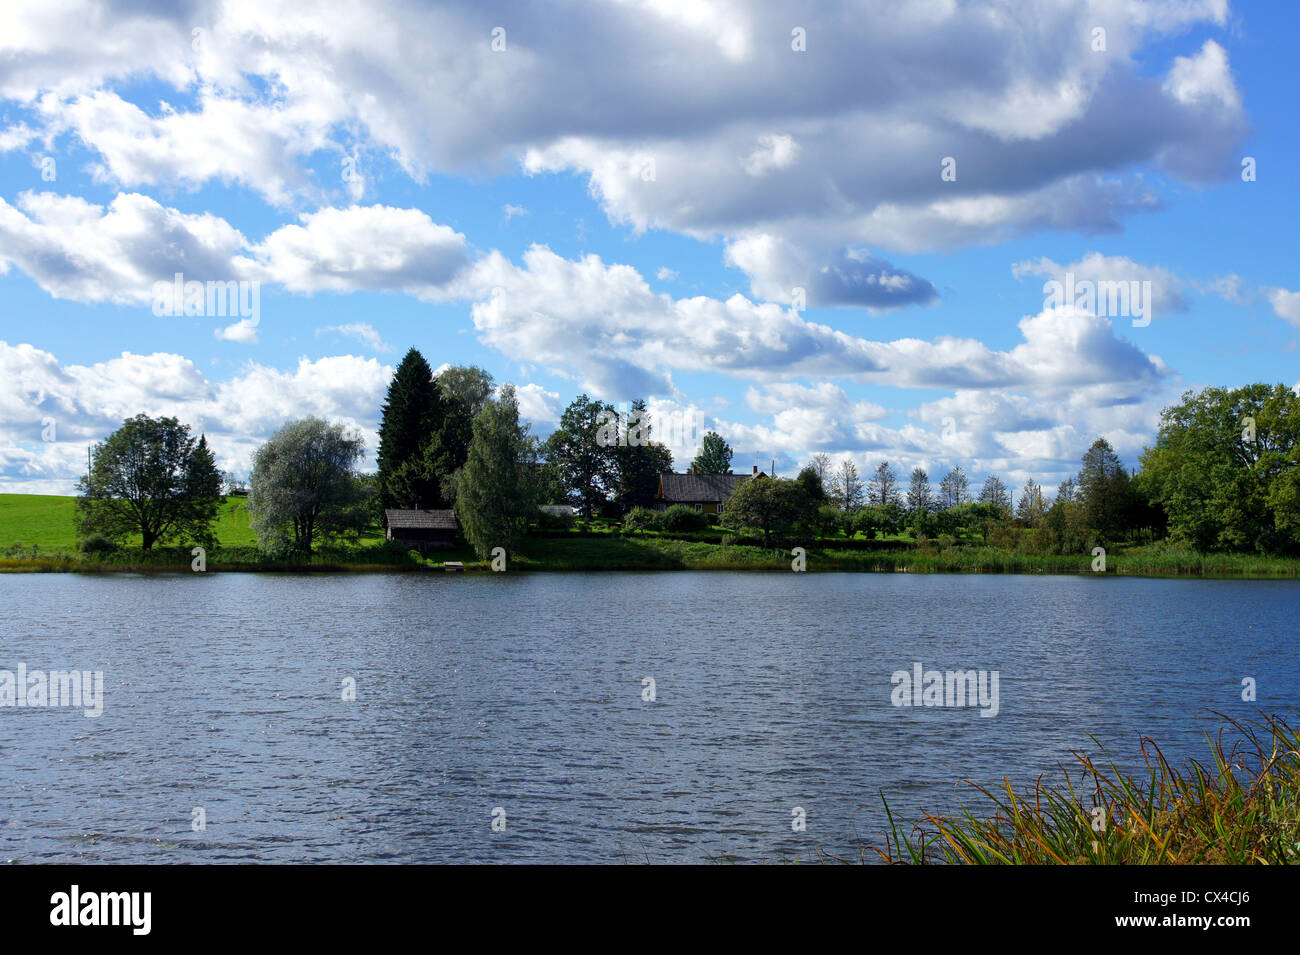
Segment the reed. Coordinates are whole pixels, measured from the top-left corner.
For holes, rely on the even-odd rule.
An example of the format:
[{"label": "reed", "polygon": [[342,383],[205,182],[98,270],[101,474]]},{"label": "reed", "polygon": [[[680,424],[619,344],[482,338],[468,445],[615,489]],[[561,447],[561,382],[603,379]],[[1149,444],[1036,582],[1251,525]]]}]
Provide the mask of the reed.
[{"label": "reed", "polygon": [[[977,787],[985,807],[977,812],[965,807],[953,815],[927,814],[909,830],[902,829],[885,803],[889,826],[884,848],[868,847],[887,863],[992,865],[1019,864],[1143,865],[1148,864],[1287,864],[1300,862],[1300,736],[1279,716],[1240,721],[1218,714],[1228,724],[1209,740],[1211,756],[1206,764],[1191,759],[1182,769],[1171,766],[1153,740],[1144,737],[1140,747],[1146,774],[1137,779],[1120,771],[1114,764],[1099,765],[1086,754],[1074,753],[1083,774],[1078,786],[1066,771],[1059,785],[1046,786],[1042,778],[1019,796],[1008,779],[995,789]],[[1228,731],[1238,738],[1229,747],[1224,738]]]}]

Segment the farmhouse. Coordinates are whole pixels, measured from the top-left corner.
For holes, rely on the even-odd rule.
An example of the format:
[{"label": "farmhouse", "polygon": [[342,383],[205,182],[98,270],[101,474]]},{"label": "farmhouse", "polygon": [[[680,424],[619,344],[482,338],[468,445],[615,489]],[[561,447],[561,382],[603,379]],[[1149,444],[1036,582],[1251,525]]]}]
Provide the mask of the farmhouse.
[{"label": "farmhouse", "polygon": [[397,541],[422,548],[430,547],[447,547],[453,545],[458,527],[453,510],[431,510],[385,509],[386,540]]},{"label": "farmhouse", "polygon": [[666,472],[660,474],[655,500],[655,508],[662,511],[670,506],[680,504],[707,514],[722,514],[725,510],[725,504],[745,480],[766,477],[755,465],[751,474],[704,474],[693,471],[685,473]]}]

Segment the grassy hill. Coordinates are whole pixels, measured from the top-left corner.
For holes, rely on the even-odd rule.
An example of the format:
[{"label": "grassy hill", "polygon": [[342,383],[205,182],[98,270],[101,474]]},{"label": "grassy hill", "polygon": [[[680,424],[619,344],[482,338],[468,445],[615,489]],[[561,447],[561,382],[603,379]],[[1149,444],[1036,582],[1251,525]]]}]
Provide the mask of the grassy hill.
[{"label": "grassy hill", "polygon": [[[41,553],[75,552],[77,547],[75,497],[15,494],[0,494],[0,552],[15,548],[29,549],[35,545]],[[225,546],[254,546],[257,539],[251,528],[245,497],[225,498],[220,508],[215,528],[217,539]],[[137,536],[129,544],[138,548],[141,539]]]}]

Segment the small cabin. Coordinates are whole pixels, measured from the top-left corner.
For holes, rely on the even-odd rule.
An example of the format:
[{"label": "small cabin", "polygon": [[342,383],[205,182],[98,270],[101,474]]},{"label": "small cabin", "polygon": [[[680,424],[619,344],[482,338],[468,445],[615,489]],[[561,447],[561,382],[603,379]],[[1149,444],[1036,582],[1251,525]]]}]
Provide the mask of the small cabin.
[{"label": "small cabin", "polygon": [[458,526],[453,510],[385,509],[386,537],[387,541],[396,541],[423,549],[430,547],[451,547],[455,542]]}]

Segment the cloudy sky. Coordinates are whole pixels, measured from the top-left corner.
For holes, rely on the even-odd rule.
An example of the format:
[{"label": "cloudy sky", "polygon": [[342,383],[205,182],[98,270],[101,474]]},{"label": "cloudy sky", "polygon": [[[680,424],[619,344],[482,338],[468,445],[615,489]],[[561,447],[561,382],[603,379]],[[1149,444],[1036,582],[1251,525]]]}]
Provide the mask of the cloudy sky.
[{"label": "cloudy sky", "polygon": [[[0,491],[67,494],[84,468],[86,448],[134,413],[175,414],[208,434],[224,469],[246,473],[251,451],[285,420],[312,413],[361,427],[373,452],[377,412],[395,361],[413,344],[433,363],[476,363],[519,387],[524,413],[544,435],[579,391],[616,403],[644,395],[660,416],[696,414],[731,440],[739,469],[757,462],[790,473],[816,451],[940,475],[949,466],[1054,486],[1098,434],[1134,465],[1164,407],[1189,387],[1299,380],[1300,278],[1297,268],[1296,22],[1288,4],[1221,0],[1063,0],[1029,5],[1002,0],[806,3],[676,0],[534,3],[79,2],[18,0],[0,7]],[[243,283],[245,314],[175,313],[158,296],[179,272],[185,282]],[[1044,284],[1149,281],[1146,318],[1111,301],[1047,303]]]}]

